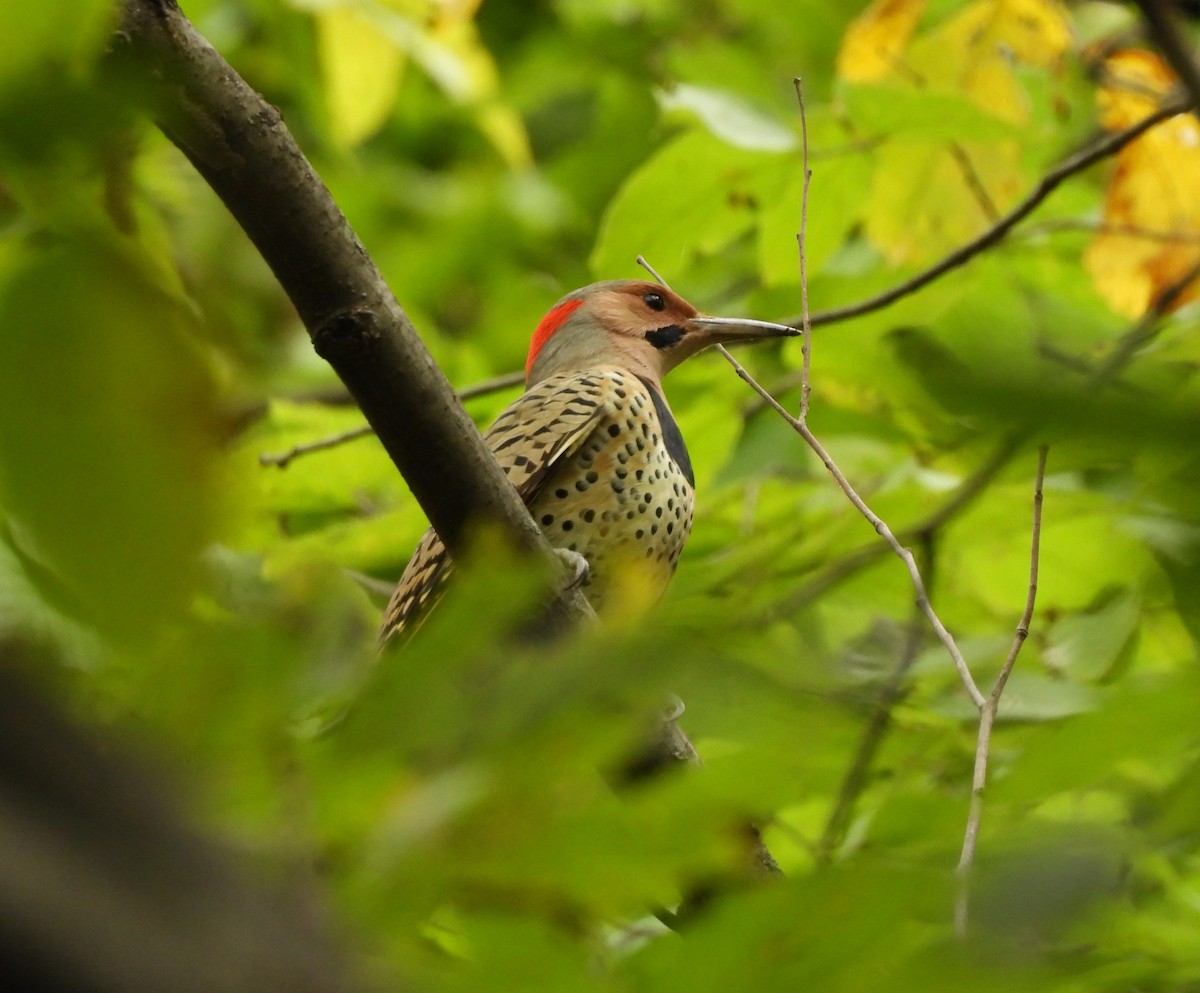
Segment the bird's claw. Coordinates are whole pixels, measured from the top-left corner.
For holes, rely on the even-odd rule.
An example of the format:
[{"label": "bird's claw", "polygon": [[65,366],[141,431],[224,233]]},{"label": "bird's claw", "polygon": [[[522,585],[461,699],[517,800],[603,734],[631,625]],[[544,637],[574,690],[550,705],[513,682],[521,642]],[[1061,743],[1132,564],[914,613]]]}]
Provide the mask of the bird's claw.
[{"label": "bird's claw", "polygon": [[580,588],[588,578],[590,570],[588,560],[579,552],[569,549],[554,549],[556,555],[560,560],[564,568],[565,579],[564,592]]}]

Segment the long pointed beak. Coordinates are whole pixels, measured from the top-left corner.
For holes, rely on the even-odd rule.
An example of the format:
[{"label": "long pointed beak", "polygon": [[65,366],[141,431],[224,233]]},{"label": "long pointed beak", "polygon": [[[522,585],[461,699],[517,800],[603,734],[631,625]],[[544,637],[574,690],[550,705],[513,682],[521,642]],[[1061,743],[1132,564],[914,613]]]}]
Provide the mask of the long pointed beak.
[{"label": "long pointed beak", "polygon": [[774,337],[795,337],[801,334],[800,330],[791,326],[753,319],[716,317],[701,315],[691,319],[692,323],[713,328],[713,337],[723,341],[750,340]]}]

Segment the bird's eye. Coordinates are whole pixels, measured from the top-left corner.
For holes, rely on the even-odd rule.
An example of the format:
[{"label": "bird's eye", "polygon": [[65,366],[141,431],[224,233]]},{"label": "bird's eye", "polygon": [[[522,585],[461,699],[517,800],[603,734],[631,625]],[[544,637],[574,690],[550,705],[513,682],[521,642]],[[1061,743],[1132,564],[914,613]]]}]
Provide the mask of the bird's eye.
[{"label": "bird's eye", "polygon": [[643,299],[646,305],[652,310],[661,312],[665,310],[666,306],[665,298],[659,292],[649,291],[644,294]]}]

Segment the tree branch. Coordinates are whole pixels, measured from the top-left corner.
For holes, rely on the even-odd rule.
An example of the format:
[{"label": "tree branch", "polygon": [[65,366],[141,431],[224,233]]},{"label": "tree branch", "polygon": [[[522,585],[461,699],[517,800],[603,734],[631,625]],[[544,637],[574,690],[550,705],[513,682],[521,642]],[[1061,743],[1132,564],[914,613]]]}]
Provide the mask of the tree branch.
[{"label": "tree branch", "polygon": [[[184,153],[225,204],[263,256],[297,310],[317,350],[343,380],[452,555],[463,552],[469,522],[488,521],[500,526],[517,547],[551,558],[550,548],[358,239],[282,121],[279,112],[263,100],[196,31],[173,0],[124,0],[113,66],[128,73],[158,126]],[[565,617],[591,613],[581,593],[573,588],[556,602]]]},{"label": "tree branch", "polygon": [[[879,310],[922,288],[948,272],[959,267],[1003,239],[1021,221],[1030,214],[1066,179],[1119,150],[1159,123],[1185,112],[1194,106],[1193,99],[1175,99],[1125,130],[1104,136],[1070,156],[1043,176],[1031,192],[992,226],[933,265],[889,290],[859,302],[813,314],[810,319],[813,327],[833,323]],[[784,322],[796,326],[801,319],[793,316]]]},{"label": "tree branch", "polygon": [[828,452],[805,423],[792,415],[760,385],[732,355],[720,345],[716,347],[732,366],[739,377],[753,389],[792,426],[818,457],[847,498],[905,565],[915,592],[917,605],[952,659],[964,687],[975,706],[982,709],[986,700],[975,683],[967,664],[952,635],[939,618],[931,603],[924,583],[912,552],[902,544],[886,523],[875,514],[853,487]]}]

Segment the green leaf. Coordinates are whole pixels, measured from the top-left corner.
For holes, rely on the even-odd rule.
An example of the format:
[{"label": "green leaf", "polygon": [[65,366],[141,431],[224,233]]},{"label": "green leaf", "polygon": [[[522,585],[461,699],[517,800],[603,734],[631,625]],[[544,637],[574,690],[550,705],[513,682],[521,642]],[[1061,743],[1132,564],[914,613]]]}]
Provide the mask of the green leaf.
[{"label": "green leaf", "polygon": [[1076,681],[1089,682],[1100,680],[1110,676],[1118,665],[1129,657],[1137,637],[1141,619],[1141,604],[1133,591],[1109,591],[1102,604],[1086,612],[1064,618],[1051,629],[1042,657],[1046,665]]},{"label": "green leaf", "polygon": [[375,22],[354,7],[338,5],[317,11],[315,15],[320,59],[325,80],[332,135],[342,144],[353,145],[375,133],[387,119],[397,96],[404,67],[404,53],[382,34]]},{"label": "green leaf", "polygon": [[74,0],[68,4],[44,3],[6,3],[0,6],[0,38],[4,38],[4,58],[0,64],[0,89],[33,73],[53,68],[57,72],[75,72],[100,52],[108,36],[117,8],[110,0]]},{"label": "green leaf", "polygon": [[794,132],[756,110],[736,95],[727,91],[687,84],[680,84],[659,94],[659,102],[664,112],[696,117],[715,137],[728,144],[738,148],[771,152],[783,152],[795,149],[799,143]]},{"label": "green leaf", "polygon": [[81,236],[73,240],[31,250],[12,267],[0,291],[0,490],[24,552],[57,574],[93,622],[128,635],[149,633],[185,603],[197,573],[197,555],[211,534],[215,516],[212,490],[217,420],[211,372],[189,336],[194,329],[187,311],[155,284],[132,250],[115,242]]},{"label": "green leaf", "polygon": [[692,254],[717,252],[755,223],[757,206],[766,186],[774,190],[782,178],[781,167],[792,161],[769,153],[739,149],[718,140],[707,131],[694,130],[672,141],[631,175],[607,208],[590,262],[592,271],[608,279],[631,272],[636,256],[641,254],[665,275],[671,276],[686,269]]},{"label": "green leaf", "polygon": [[1016,137],[1021,133],[1018,126],[981,108],[977,103],[961,93],[916,88],[903,84],[880,83],[846,86],[841,93],[850,119],[866,134],[904,136],[928,143],[963,140],[966,136],[975,142]]}]

